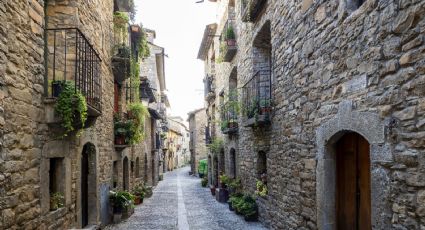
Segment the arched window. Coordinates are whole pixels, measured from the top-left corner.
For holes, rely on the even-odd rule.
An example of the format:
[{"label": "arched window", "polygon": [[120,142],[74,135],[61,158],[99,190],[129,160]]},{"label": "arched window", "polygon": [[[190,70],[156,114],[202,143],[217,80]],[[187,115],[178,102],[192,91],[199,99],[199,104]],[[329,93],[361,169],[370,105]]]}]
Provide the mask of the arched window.
[{"label": "arched window", "polygon": [[138,178],[140,177],[140,160],[138,156],[136,159],[136,166],[135,177]]},{"label": "arched window", "polygon": [[263,182],[267,182],[264,180],[267,176],[267,156],[265,152],[264,151],[260,151],[259,153],[258,151],[257,162],[257,177],[259,180],[263,180]]}]

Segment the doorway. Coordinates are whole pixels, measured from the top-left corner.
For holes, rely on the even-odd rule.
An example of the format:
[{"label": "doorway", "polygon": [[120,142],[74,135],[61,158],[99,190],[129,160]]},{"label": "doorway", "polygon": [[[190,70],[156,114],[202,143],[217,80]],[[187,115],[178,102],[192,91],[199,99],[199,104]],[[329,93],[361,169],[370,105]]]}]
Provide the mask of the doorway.
[{"label": "doorway", "polygon": [[123,161],[123,190],[128,191],[129,189],[129,164],[128,159],[126,156]]},{"label": "doorway", "polygon": [[366,139],[357,133],[352,132],[344,135],[336,144],[336,194],[335,199],[336,209],[337,229],[352,230],[367,230],[371,229],[371,187],[369,142]]},{"label": "doorway", "polygon": [[[81,182],[80,186],[81,190],[81,222],[82,228],[96,221],[96,216],[97,212],[96,207],[96,200],[97,202],[96,193],[97,189],[96,176],[96,152],[95,147],[92,143],[87,143],[83,148],[81,159]],[[92,209],[89,211],[89,207]]]}]

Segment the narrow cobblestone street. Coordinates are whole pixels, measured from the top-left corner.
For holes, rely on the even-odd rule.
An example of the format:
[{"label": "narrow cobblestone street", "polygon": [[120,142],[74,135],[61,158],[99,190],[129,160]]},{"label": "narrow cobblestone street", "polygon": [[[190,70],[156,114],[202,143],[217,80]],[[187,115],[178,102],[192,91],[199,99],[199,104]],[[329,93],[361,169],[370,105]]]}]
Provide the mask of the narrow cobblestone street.
[{"label": "narrow cobblestone street", "polygon": [[189,167],[185,167],[168,173],[164,175],[164,181],[160,182],[155,189],[152,197],[145,200],[143,204],[136,207],[135,212],[130,218],[118,224],[109,226],[108,230],[116,229],[120,230],[135,229],[233,229],[239,229],[243,230],[254,229],[266,229],[258,222],[245,222],[243,217],[237,215],[229,210],[227,204],[222,204],[216,201],[211,195],[208,189],[200,186],[200,179],[195,177],[189,176]]}]

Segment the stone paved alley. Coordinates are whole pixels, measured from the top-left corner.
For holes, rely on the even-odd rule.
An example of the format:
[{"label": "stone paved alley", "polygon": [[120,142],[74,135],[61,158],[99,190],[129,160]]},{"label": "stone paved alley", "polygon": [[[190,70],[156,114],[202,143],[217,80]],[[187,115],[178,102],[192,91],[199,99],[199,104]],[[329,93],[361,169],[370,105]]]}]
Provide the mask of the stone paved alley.
[{"label": "stone paved alley", "polygon": [[164,181],[160,182],[154,190],[153,196],[145,200],[143,204],[136,207],[135,212],[130,218],[118,224],[114,225],[108,226],[107,230],[148,229],[229,229],[235,230],[238,229],[244,230],[255,229],[266,229],[258,222],[245,222],[242,216],[238,216],[233,212],[229,211],[227,204],[223,204],[218,202],[212,197],[208,188],[204,188],[200,186],[200,179],[195,177],[189,176],[189,166],[181,169],[165,174]]}]

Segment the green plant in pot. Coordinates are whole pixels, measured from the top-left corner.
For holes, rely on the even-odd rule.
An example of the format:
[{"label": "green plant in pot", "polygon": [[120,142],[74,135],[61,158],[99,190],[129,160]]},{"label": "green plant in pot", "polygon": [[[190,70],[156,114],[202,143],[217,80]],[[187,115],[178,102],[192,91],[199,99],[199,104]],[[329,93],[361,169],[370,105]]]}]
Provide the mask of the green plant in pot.
[{"label": "green plant in pot", "polygon": [[224,175],[220,175],[219,178],[221,188],[226,188],[229,182],[230,182],[230,178],[227,175],[223,174]]},{"label": "green plant in pot", "polygon": [[227,28],[226,32],[225,36],[226,34],[226,40],[227,46],[235,46],[236,44],[235,33],[232,25],[229,25]]},{"label": "green plant in pot", "polygon": [[55,192],[50,194],[50,210],[57,210],[59,208],[64,207],[64,196],[63,194],[59,192]]},{"label": "green plant in pot", "polygon": [[80,91],[76,89],[73,82],[69,81],[65,81],[62,86],[62,90],[59,96],[55,107],[55,111],[62,119],[62,127],[64,128],[64,132],[63,136],[67,136],[71,132],[77,129],[77,136],[79,135],[84,127],[88,116],[87,111],[87,104],[85,98]]},{"label": "green plant in pot", "polygon": [[201,186],[203,187],[207,187],[208,183],[208,178],[207,177],[203,177],[201,181]]},{"label": "green plant in pot", "polygon": [[134,202],[137,205],[143,203],[144,198],[145,194],[145,190],[143,185],[141,184],[136,185],[133,189],[132,192],[135,197]]},{"label": "green plant in pot", "polygon": [[256,190],[255,194],[261,197],[265,197],[268,193],[267,185],[260,180],[257,180],[256,183]]},{"label": "green plant in pot", "polygon": [[234,211],[235,210],[235,206],[240,202],[241,202],[243,195],[242,193],[236,193],[231,195],[230,196],[230,197],[228,201],[229,209],[230,211]]},{"label": "green plant in pot", "polygon": [[223,131],[228,128],[229,128],[229,123],[226,119],[225,121],[222,121],[221,124],[221,130]]}]

